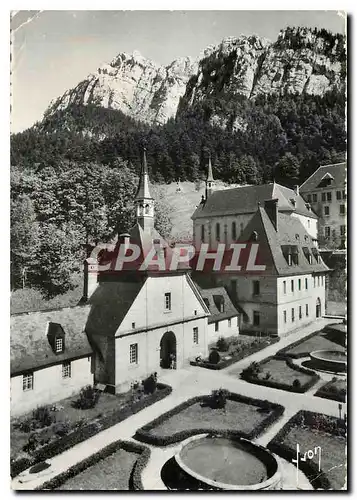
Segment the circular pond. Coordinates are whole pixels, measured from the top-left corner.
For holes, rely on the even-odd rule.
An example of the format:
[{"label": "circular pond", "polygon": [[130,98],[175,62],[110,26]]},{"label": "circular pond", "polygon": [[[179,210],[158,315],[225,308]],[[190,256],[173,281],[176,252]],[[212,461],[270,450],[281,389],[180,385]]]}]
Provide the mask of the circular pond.
[{"label": "circular pond", "polygon": [[310,357],[314,364],[314,367],[317,369],[336,372],[346,372],[347,368],[347,357],[346,353],[341,351],[327,350],[318,350],[310,353]]},{"label": "circular pond", "polygon": [[179,467],[187,474],[199,482],[215,489],[230,490],[244,490],[275,489],[280,488],[280,474],[278,464],[274,456],[266,449],[242,438],[228,438],[221,436],[198,435],[187,439],[183,444],[179,452],[174,456]]}]

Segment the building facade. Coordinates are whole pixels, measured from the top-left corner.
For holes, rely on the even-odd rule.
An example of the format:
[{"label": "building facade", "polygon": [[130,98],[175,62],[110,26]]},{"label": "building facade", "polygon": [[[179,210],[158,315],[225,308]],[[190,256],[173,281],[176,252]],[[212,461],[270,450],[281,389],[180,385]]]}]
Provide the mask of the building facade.
[{"label": "building facade", "polygon": [[313,209],[319,217],[318,238],[320,247],[328,249],[330,248],[341,249],[345,249],[346,237],[347,209],[346,202],[347,198],[346,187],[346,170],[347,164],[345,162],[337,164],[329,165],[319,167],[300,187],[300,191],[305,200],[311,205]]}]

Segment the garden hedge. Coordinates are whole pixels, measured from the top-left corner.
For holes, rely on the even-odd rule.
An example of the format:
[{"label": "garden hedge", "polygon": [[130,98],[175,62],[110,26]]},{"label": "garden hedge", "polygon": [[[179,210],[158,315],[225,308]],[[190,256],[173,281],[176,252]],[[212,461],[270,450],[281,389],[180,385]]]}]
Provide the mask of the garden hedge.
[{"label": "garden hedge", "polygon": [[158,382],[157,386],[158,390],[151,395],[135,403],[113,411],[109,414],[74,431],[34,451],[32,458],[23,458],[16,460],[10,464],[10,469],[11,477],[15,477],[22,472],[34,464],[51,458],[86,440],[100,432],[122,421],[136,413],[168,396],[172,391],[172,387]]},{"label": "garden hedge", "polygon": [[201,362],[192,361],[189,363],[193,366],[197,366],[213,370],[220,370],[225,368],[263,349],[278,342],[280,339],[278,336],[277,338],[273,337],[274,338],[270,338],[270,343],[267,345],[256,345],[251,347],[244,350],[238,354],[231,357],[231,359],[226,360],[222,359],[216,364],[209,363],[208,361],[199,361]]},{"label": "garden hedge", "polygon": [[250,432],[235,431],[234,429],[219,430],[208,427],[199,427],[195,429],[191,429],[180,431],[169,436],[155,436],[150,433],[151,430],[166,420],[179,413],[183,410],[196,403],[206,401],[209,396],[197,396],[184,402],[153,420],[136,431],[134,438],[139,441],[158,446],[166,446],[183,440],[194,435],[208,433],[210,434],[219,432],[220,435],[225,435],[233,437],[242,437],[250,440],[258,436],[269,426],[283,414],[285,409],[284,406],[264,400],[256,399],[240,395],[230,392],[227,399],[252,405],[264,409],[269,409],[273,411]]},{"label": "garden hedge", "polygon": [[150,449],[140,444],[126,441],[117,440],[96,453],[90,456],[71,467],[69,469],[38,487],[34,490],[56,490],[67,481],[95,464],[111,455],[120,449],[131,452],[139,453],[140,455],[133,468],[130,479],[131,487],[134,489],[142,490],[141,472],[146,465],[150,457]]},{"label": "garden hedge", "polygon": [[282,382],[277,382],[258,378],[251,375],[243,374],[240,375],[242,379],[250,383],[283,390],[290,392],[303,393],[310,389],[321,378],[313,371],[308,369],[294,364],[290,358],[282,358],[278,356],[271,356],[259,363],[260,366],[266,363],[272,359],[277,359],[281,361],[285,361],[288,366],[299,372],[311,375],[311,379],[303,385],[299,387],[294,387],[291,385],[286,384]]},{"label": "garden hedge", "polygon": [[[291,418],[268,444],[267,448],[274,453],[280,456],[292,464],[292,459],[296,459],[296,449],[292,449],[282,443],[285,437],[291,429],[293,427],[301,424],[301,417],[304,417],[305,420],[309,420],[313,416],[318,415],[324,417],[326,416],[322,414],[318,414],[304,410],[300,410]],[[325,472],[318,470],[318,466],[312,460],[302,461],[299,458],[299,469],[309,478],[311,478],[311,484],[316,489],[324,489],[328,490],[331,489],[331,484]],[[340,431],[345,428],[345,422],[341,419],[335,418]]]}]

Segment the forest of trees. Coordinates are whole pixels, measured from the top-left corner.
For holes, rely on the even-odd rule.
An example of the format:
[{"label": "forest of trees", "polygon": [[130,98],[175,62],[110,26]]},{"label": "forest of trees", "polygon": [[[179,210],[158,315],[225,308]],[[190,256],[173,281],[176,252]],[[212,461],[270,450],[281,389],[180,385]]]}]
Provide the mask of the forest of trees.
[{"label": "forest of trees", "polygon": [[[151,126],[137,122],[119,112],[93,106],[71,106],[66,110],[45,116],[42,122],[25,131],[11,136],[11,272],[13,290],[23,286],[26,272],[26,285],[39,288],[50,297],[71,290],[73,273],[80,270],[88,243],[109,240],[116,231],[126,231],[134,221],[133,200],[140,168],[143,147],[146,146],[151,180],[156,183],[170,183],[178,179],[194,181],[205,177],[208,153],[211,154],[215,178],[228,182],[257,184],[274,180],[288,186],[302,182],[321,165],[343,160],[346,148],[345,115],[345,94],[337,91],[326,94],[322,97],[302,95],[264,96],[251,100],[221,92],[186,111],[179,111],[176,119],[172,119],[162,126]],[[169,211],[163,196],[159,195],[157,205],[157,227],[164,237],[170,234]],[[225,116],[225,127],[217,126],[217,116]]]}]

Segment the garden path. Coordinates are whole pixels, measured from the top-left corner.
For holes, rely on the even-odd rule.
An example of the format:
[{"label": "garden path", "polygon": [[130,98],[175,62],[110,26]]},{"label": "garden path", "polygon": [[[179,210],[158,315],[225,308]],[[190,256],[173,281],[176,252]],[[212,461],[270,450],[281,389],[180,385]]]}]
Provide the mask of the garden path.
[{"label": "garden path", "polygon": [[[339,416],[338,403],[327,399],[317,398],[310,394],[294,394],[281,390],[252,384],[229,375],[229,370],[213,371],[191,366],[181,370],[168,370],[162,374],[159,381],[170,384],[173,388],[173,392],[166,398],[154,404],[123,421],[101,432],[87,440],[56,456],[51,459],[51,473],[41,477],[36,477],[24,483],[20,482],[21,476],[28,475],[27,470],[12,480],[11,487],[15,490],[32,490],[61,473],[77,463],[103,448],[117,439],[128,440],[134,435],[136,430],[170,409],[190,398],[199,395],[209,394],[211,390],[223,387],[233,392],[254,398],[265,399],[286,406],[285,415],[288,419],[301,409],[320,412],[330,415]],[[245,367],[253,361],[259,361],[274,354],[287,345],[306,336],[327,324],[326,319],[321,319],[313,324],[282,339],[277,343],[236,363],[229,368]],[[342,405],[345,413],[346,405]]]}]

